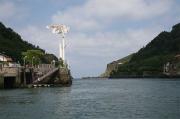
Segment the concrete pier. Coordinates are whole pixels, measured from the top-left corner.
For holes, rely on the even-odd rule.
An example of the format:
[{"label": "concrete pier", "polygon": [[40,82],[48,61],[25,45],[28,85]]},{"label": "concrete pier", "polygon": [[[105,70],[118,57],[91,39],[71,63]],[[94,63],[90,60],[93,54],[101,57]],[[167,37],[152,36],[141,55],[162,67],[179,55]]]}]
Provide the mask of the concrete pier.
[{"label": "concrete pier", "polygon": [[14,88],[21,87],[21,76],[22,70],[18,67],[3,67],[0,71],[0,88]]},{"label": "concrete pier", "polygon": [[68,68],[58,68],[54,67],[49,64],[45,64],[40,67],[36,68],[32,68],[16,67],[3,67],[0,71],[0,89],[6,88],[4,89],[11,88],[20,88],[33,87],[36,85],[44,85],[41,87],[46,87],[46,84],[53,86],[70,86],[72,83],[72,79],[70,71]]},{"label": "concrete pier", "polygon": [[2,75],[0,75],[0,88],[4,88],[4,80]]}]

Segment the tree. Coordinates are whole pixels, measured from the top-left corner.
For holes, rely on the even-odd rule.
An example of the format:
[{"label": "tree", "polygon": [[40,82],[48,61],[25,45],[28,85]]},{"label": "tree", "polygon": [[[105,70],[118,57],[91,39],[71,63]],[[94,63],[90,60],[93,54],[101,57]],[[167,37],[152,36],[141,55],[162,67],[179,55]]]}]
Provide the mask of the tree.
[{"label": "tree", "polygon": [[29,50],[25,52],[22,52],[22,55],[25,62],[29,64],[36,65],[40,63],[41,63],[41,59],[44,55],[44,53],[40,50]]}]

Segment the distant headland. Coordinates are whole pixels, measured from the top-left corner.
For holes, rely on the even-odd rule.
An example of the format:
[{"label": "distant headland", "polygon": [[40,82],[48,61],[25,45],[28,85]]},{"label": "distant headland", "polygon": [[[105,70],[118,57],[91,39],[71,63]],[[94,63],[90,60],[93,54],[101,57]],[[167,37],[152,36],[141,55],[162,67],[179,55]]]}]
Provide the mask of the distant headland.
[{"label": "distant headland", "polygon": [[114,61],[108,64],[106,70],[101,76],[102,77],[117,78],[132,78],[147,77],[145,78],[151,77],[149,78],[158,77],[180,77],[180,22],[172,27],[172,29],[170,32],[164,31],[162,32],[149,43],[144,47],[139,50],[138,52],[134,53],[116,61]]}]

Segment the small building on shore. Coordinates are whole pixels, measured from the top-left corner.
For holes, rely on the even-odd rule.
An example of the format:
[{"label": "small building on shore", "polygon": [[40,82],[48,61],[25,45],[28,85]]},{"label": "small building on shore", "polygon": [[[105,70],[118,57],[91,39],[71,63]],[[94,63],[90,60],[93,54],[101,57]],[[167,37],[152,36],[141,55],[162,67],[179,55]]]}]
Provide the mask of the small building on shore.
[{"label": "small building on shore", "polygon": [[1,53],[0,54],[0,62],[12,62],[13,61],[12,58],[8,56]]},{"label": "small building on shore", "polygon": [[4,54],[0,53],[0,69],[2,69],[2,67],[13,66],[15,63],[14,64],[12,58]]},{"label": "small building on shore", "polygon": [[179,78],[180,74],[180,54],[176,55],[172,61],[167,62],[164,66],[164,74],[168,75],[169,76],[178,76]]}]

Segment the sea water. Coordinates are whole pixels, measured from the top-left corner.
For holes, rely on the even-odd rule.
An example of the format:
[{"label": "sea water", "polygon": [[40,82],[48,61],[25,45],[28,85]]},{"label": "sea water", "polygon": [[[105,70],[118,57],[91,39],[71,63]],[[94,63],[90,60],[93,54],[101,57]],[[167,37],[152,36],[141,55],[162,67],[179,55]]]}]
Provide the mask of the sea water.
[{"label": "sea water", "polygon": [[0,119],[180,119],[180,79],[112,79],[96,79],[82,80],[74,79],[72,87],[62,87],[38,88],[22,89],[0,90]]}]

